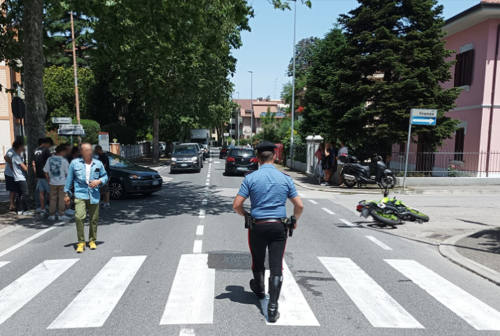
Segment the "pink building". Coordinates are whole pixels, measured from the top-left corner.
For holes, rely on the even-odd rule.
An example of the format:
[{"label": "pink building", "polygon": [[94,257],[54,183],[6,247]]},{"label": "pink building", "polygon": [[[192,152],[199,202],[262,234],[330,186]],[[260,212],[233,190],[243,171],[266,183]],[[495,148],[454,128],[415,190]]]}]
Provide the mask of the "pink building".
[{"label": "pink building", "polygon": [[412,144],[410,152],[415,154],[409,162],[410,170],[431,170],[436,175],[446,175],[451,166],[459,171],[467,171],[470,176],[500,176],[500,67],[498,63],[500,50],[500,0],[483,0],[475,6],[466,10],[447,20],[444,28],[445,34],[446,48],[455,51],[456,64],[452,69],[452,80],[443,87],[461,87],[462,91],[456,102],[456,108],[448,112],[449,116],[460,121],[460,125],[454,137],[445,141],[440,151],[432,155],[422,155],[420,146]]},{"label": "pink building", "polygon": [[[275,118],[280,119],[286,116],[285,110],[288,106],[284,104],[284,102],[280,100],[273,100],[260,98],[253,100],[254,120],[254,133],[258,133],[262,131],[261,118],[270,112]],[[252,101],[249,99],[234,99],[233,101],[240,106],[239,117],[239,121],[241,138],[249,138],[251,135],[251,121]]]}]

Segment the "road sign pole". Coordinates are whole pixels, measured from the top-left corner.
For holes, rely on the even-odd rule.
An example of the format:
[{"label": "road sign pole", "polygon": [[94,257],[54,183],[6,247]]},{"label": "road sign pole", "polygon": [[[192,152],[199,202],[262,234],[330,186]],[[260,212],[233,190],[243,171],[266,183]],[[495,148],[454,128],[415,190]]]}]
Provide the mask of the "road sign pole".
[{"label": "road sign pole", "polygon": [[410,113],[409,125],[407,142],[406,149],[405,167],[404,171],[403,184],[403,190],[407,189],[406,188],[406,182],[408,166],[409,154],[411,137],[412,123],[412,113]]}]

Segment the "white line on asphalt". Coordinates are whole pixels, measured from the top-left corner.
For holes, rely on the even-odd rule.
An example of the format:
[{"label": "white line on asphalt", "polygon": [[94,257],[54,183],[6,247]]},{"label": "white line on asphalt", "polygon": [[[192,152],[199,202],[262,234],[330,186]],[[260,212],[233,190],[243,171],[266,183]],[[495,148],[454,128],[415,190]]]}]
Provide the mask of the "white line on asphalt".
[{"label": "white line on asphalt", "polygon": [[198,236],[202,236],[204,232],[204,226],[202,225],[198,225],[196,229],[196,235]]},{"label": "white line on asphalt", "polygon": [[349,258],[327,257],[317,257],[320,261],[367,319],[374,327],[385,328],[425,328],[414,318],[378,284]]},{"label": "white line on asphalt", "polygon": [[12,226],[9,226],[1,230],[0,231],[0,237],[1,237],[13,231],[17,230],[20,226],[14,225],[10,225]]},{"label": "white line on asphalt", "polygon": [[0,261],[0,268],[10,263],[9,261]]},{"label": "white line on asphalt", "polygon": [[179,336],[195,336],[195,332],[194,329],[191,329],[184,328],[180,329],[180,331]]},{"label": "white line on asphalt", "polygon": [[214,161],[215,164],[220,164],[220,161]]},{"label": "white line on asphalt", "polygon": [[500,312],[494,309],[462,289],[416,261],[412,260],[392,259],[386,259],[385,261],[409,279],[414,283],[432,296],[438,301],[456,314],[477,330],[500,330]]},{"label": "white line on asphalt", "polygon": [[200,209],[199,212],[199,216],[197,217],[201,218],[205,218],[206,214],[206,210],[204,209]]},{"label": "white line on asphalt", "polygon": [[339,220],[345,224],[345,225],[355,227],[353,226],[357,226],[356,225],[344,219],[340,218]]},{"label": "white line on asphalt", "polygon": [[388,251],[392,251],[392,248],[387,245],[381,241],[374,237],[369,235],[366,235],[365,237],[383,249]]},{"label": "white line on asphalt", "polygon": [[84,328],[102,327],[122,296],[146,258],[146,256],[125,256],[111,258],[101,270],[97,274],[49,326],[48,329]]},{"label": "white line on asphalt", "polygon": [[210,185],[210,182],[206,182],[205,185],[208,186]]},{"label": "white line on asphalt", "polygon": [[193,248],[193,252],[194,254],[198,254],[202,252],[202,245],[203,241],[201,240],[195,240],[194,243]]},{"label": "white line on asphalt", "polygon": [[48,286],[62,274],[80,259],[60,259],[58,260],[46,260],[35,267],[23,275],[6,287],[0,291],[0,325],[4,322]]},{"label": "white line on asphalt", "polygon": [[310,203],[317,205],[319,203],[314,200],[309,200]]},{"label": "white line on asphalt", "polygon": [[40,231],[12,246],[0,252],[0,257],[2,257],[18,248],[23,246],[35,239],[52,230],[56,228],[54,227],[50,227]]},{"label": "white line on asphalt", "polygon": [[335,215],[335,212],[332,211],[327,208],[322,208],[322,210],[331,215]]},{"label": "white line on asphalt", "polygon": [[[267,323],[268,325],[307,326],[318,326],[320,325],[294,278],[285,261],[283,261],[283,283],[281,293],[279,300],[280,318],[276,323]],[[270,273],[267,269],[266,274],[266,278],[268,278]],[[264,311],[267,313],[267,307]]]},{"label": "white line on asphalt", "polygon": [[206,206],[208,202],[208,201],[205,197],[202,201],[202,205]]},{"label": "white line on asphalt", "polygon": [[214,299],[215,277],[215,269],[209,268],[207,264],[208,258],[208,254],[187,254],[181,256],[179,263],[160,324],[213,324]]}]

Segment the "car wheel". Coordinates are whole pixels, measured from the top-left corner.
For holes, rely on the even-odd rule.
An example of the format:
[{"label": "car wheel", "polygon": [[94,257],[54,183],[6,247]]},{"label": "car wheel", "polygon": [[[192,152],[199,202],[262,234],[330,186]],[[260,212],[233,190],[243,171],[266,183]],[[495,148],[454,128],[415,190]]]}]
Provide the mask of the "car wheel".
[{"label": "car wheel", "polygon": [[111,198],[116,200],[121,199],[125,196],[125,191],[122,183],[118,181],[111,181],[109,185],[110,196]]}]

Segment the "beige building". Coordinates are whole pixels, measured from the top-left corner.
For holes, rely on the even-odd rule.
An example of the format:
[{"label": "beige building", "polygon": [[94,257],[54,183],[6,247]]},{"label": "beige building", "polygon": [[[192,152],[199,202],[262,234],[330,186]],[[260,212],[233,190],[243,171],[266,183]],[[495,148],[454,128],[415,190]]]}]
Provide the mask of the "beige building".
[{"label": "beige building", "polygon": [[13,82],[19,82],[19,74],[11,70],[9,66],[6,65],[5,60],[0,63],[0,83],[1,87],[0,94],[0,167],[3,167],[5,163],[3,158],[6,152],[11,146],[16,134],[20,134],[20,122],[13,117],[11,103],[14,95],[8,91],[14,88]]},{"label": "beige building", "polygon": [[241,138],[248,138],[252,135],[251,127],[252,105],[253,105],[254,115],[254,133],[258,133],[262,131],[261,118],[268,113],[272,113],[276,119],[280,119],[286,116],[286,110],[288,107],[282,100],[259,99],[253,100],[253,104],[250,99],[234,99],[234,102],[240,106],[239,117],[239,122]]}]

